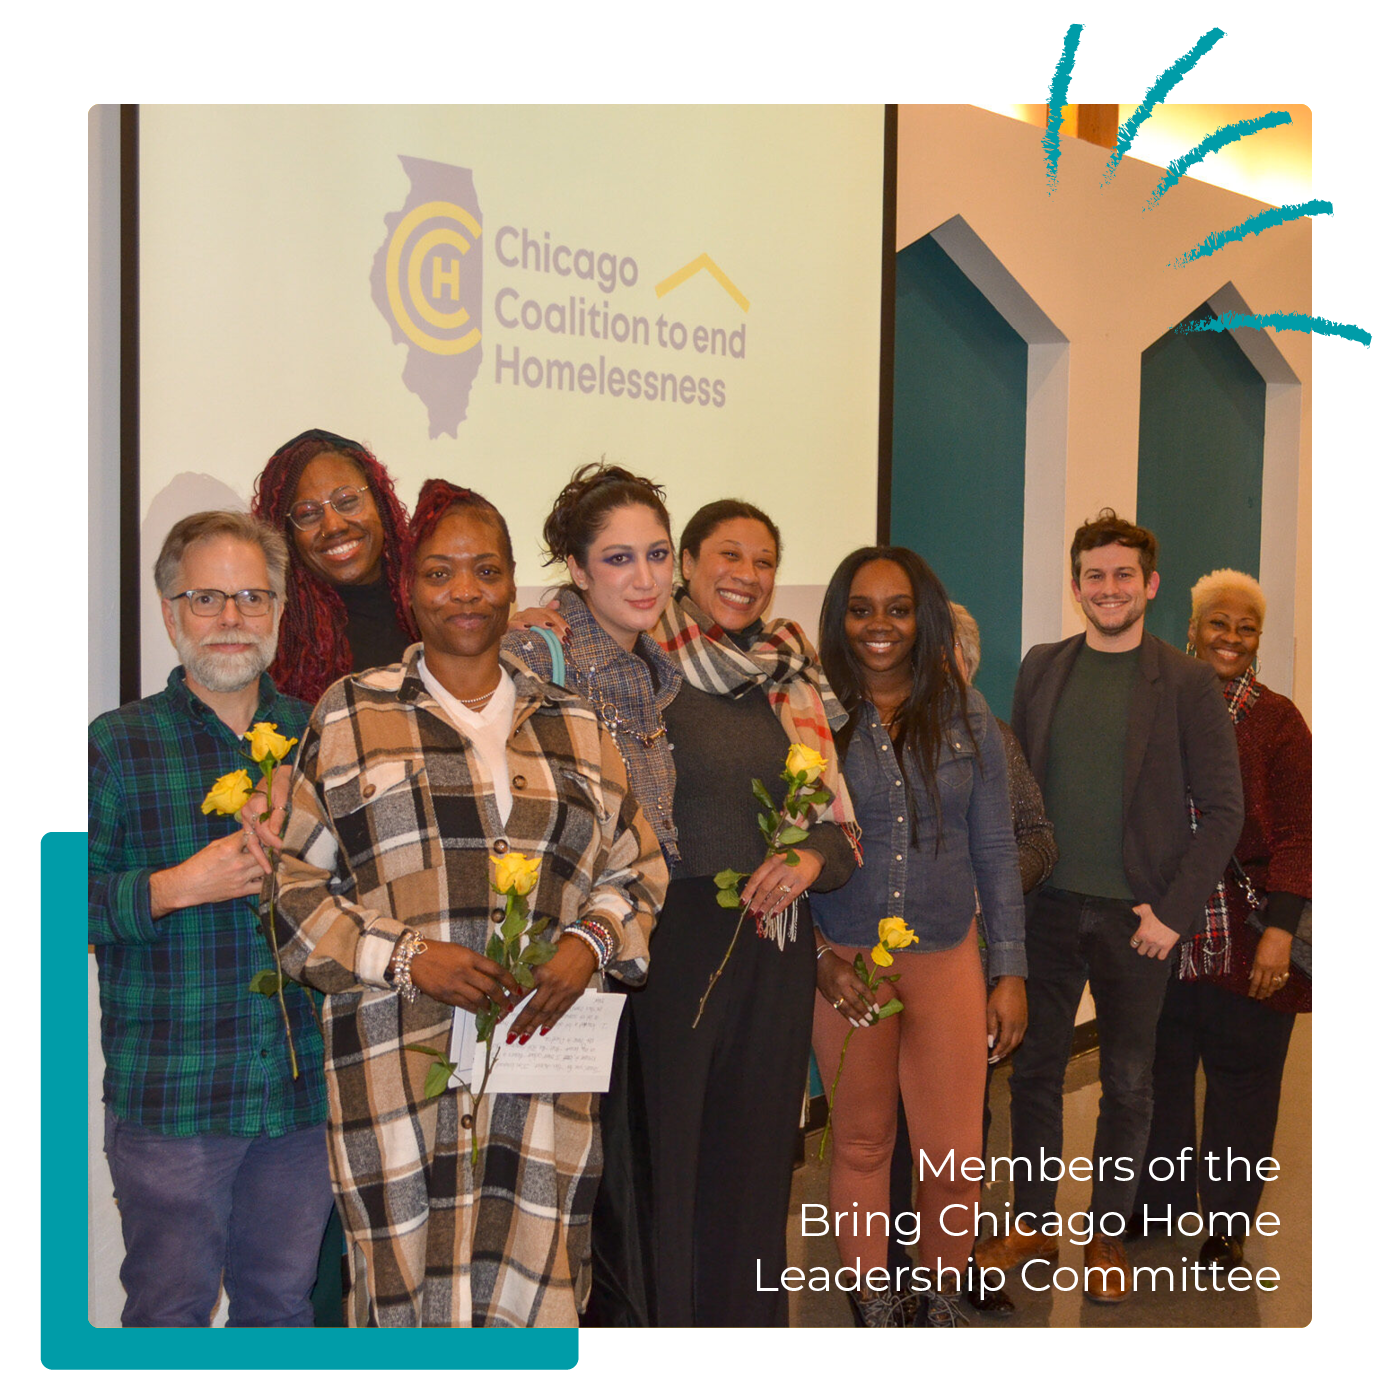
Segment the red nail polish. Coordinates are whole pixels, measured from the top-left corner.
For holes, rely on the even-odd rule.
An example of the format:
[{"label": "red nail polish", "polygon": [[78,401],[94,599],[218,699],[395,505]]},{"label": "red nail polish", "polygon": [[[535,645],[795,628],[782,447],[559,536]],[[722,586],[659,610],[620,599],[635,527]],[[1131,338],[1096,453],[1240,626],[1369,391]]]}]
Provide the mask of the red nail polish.
[{"label": "red nail polish", "polygon": [[540,1035],[548,1035],[550,1027],[545,1026],[540,1028]]},{"label": "red nail polish", "polygon": [[512,1031],[507,1033],[507,1045],[513,1045],[516,1041],[516,1033]]},{"label": "red nail polish", "polygon": [[522,1045],[528,1042],[531,1038],[533,1031],[522,1036],[519,1043]]}]

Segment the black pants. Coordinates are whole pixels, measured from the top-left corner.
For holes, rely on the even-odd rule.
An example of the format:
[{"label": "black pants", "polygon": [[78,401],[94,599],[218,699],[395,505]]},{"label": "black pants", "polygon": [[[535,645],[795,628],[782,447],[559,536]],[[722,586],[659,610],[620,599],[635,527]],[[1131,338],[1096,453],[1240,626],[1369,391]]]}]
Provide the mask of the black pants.
[{"label": "black pants", "polygon": [[[1295,1016],[1205,981],[1183,982],[1174,978],[1168,989],[1158,1029],[1154,1074],[1154,1109],[1147,1151],[1149,1164],[1155,1157],[1172,1161],[1171,1178],[1156,1182],[1145,1172],[1139,1188],[1138,1202],[1158,1216],[1169,1205],[1175,1214],[1197,1210],[1212,1212],[1242,1213],[1252,1225],[1264,1184],[1257,1173],[1258,1160],[1271,1155],[1278,1114],[1282,1077]],[[1198,1158],[1196,1154],[1196,1064],[1205,1068],[1206,1094]],[[1192,1148],[1193,1164],[1183,1173],[1181,1152]],[[1219,1234],[1244,1234],[1246,1229],[1211,1230]],[[1249,1162],[1230,1164],[1229,1153]],[[1158,1175],[1167,1176],[1165,1164],[1157,1166]]]},{"label": "black pants", "polygon": [[1127,1217],[1131,1212],[1152,1116],[1152,1069],[1158,1016],[1176,957],[1164,960],[1139,955],[1129,944],[1139,922],[1129,902],[1042,888],[1028,905],[1026,942],[1028,1030],[1014,1060],[1010,1087],[1013,1155],[1032,1159],[1032,1181],[1017,1173],[1016,1209],[1048,1217],[1054,1210],[1058,1182],[1039,1172],[1042,1157],[1062,1159],[1064,1078],[1071,1049],[1075,1015],[1087,980],[1095,1005],[1099,1038],[1101,1097],[1093,1151],[1094,1171],[1091,1206],[1096,1218],[1111,1212]]},{"label": "black pants", "polygon": [[600,1102],[599,1131],[603,1146],[603,1170],[591,1219],[592,1290],[580,1325],[600,1327],[655,1326],[655,1302],[650,1155],[638,1045],[631,1003],[633,992],[627,992],[616,1039],[610,1088]]},{"label": "black pants", "polygon": [[765,1284],[772,1287],[786,1263],[786,1228],[794,1149],[808,1064],[815,985],[815,947],[805,901],[797,936],[781,952],[746,920],[728,965],[710,997],[698,1028],[691,1027],[710,975],[719,964],[735,928],[738,912],[719,908],[711,879],[674,880],[651,941],[651,969],[647,985],[632,997],[644,1087],[653,1179],[658,1324],[662,1326],[787,1326],[787,1292],[758,1293],[755,1272],[760,1260]]}]

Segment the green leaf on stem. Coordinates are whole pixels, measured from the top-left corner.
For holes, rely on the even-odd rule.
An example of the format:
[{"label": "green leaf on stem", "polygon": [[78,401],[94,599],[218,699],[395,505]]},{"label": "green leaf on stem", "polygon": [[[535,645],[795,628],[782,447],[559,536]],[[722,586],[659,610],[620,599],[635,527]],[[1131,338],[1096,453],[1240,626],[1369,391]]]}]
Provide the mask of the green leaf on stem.
[{"label": "green leaf on stem", "polygon": [[771,842],[783,819],[778,813],[760,813],[757,819],[761,830],[767,840]]},{"label": "green leaf on stem", "polygon": [[776,810],[775,804],[766,787],[760,779],[754,778],[752,782],[752,790],[756,799],[771,812]]},{"label": "green leaf on stem", "polygon": [[796,866],[800,863],[797,853],[793,851],[789,851],[785,857],[785,864],[792,866]]},{"label": "green leaf on stem", "polygon": [[505,961],[505,951],[504,942],[499,934],[493,933],[488,939],[486,946],[486,956],[493,961],[503,965]]},{"label": "green leaf on stem", "polygon": [[530,966],[523,963],[513,970],[513,974],[518,985],[526,991],[532,990],[535,984],[534,974]]},{"label": "green leaf on stem", "polygon": [[537,920],[524,930],[523,936],[529,937],[531,939],[539,939],[541,935],[547,931],[549,926],[549,920],[542,918]]},{"label": "green leaf on stem", "polygon": [[438,1048],[426,1045],[410,1045],[405,1048],[409,1051],[426,1055],[431,1057],[443,1064],[451,1065],[445,1053]]},{"label": "green leaf on stem", "polygon": [[881,1021],[904,1010],[903,1003],[897,998],[892,998],[890,1001],[879,1007],[876,1013],[876,1020]]},{"label": "green leaf on stem", "polygon": [[781,844],[788,846],[795,845],[808,839],[809,833],[804,829],[797,827],[790,827],[781,832],[778,839]]},{"label": "green leaf on stem", "polygon": [[256,974],[249,982],[249,991],[271,998],[276,997],[284,984],[284,980],[278,971],[271,969],[266,969]]},{"label": "green leaf on stem", "polygon": [[855,957],[853,965],[857,974],[867,986],[873,987],[871,972],[865,960],[863,952],[858,952]]},{"label": "green leaf on stem", "polygon": [[429,1067],[425,1080],[424,1092],[427,1098],[432,1099],[440,1096],[447,1088],[451,1075],[455,1069],[455,1065],[438,1062]]},{"label": "green leaf on stem", "polygon": [[555,954],[557,950],[557,945],[548,942],[534,941],[525,947],[520,956],[520,960],[525,966],[532,967],[540,966],[548,962]]},{"label": "green leaf on stem", "polygon": [[724,908],[736,908],[740,906],[741,900],[737,889],[725,887],[718,890],[716,895],[717,903]]}]

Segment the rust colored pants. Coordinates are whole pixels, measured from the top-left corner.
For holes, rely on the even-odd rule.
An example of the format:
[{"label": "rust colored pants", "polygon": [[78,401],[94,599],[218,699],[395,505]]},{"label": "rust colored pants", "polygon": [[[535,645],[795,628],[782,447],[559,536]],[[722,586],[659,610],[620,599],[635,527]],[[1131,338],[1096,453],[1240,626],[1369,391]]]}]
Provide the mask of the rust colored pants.
[{"label": "rust colored pants", "polygon": [[[867,1233],[867,1211],[888,1213],[890,1166],[899,1096],[903,1096],[918,1179],[921,1149],[932,1167],[941,1167],[951,1147],[956,1164],[981,1153],[983,1096],[987,1066],[986,991],[974,926],[958,946],[942,952],[897,951],[890,971],[902,975],[893,988],[905,1010],[852,1035],[835,1098],[830,1181],[831,1220],[855,1206],[858,1230],[853,1233],[849,1214],[840,1224],[836,1240],[843,1265],[884,1268],[888,1256],[888,1233],[879,1219]],[[936,1178],[926,1165],[917,1186],[916,1208],[922,1218],[917,1256],[938,1288],[937,1269],[963,1271],[975,1240],[973,1216],[979,1198],[979,1183],[942,1171]],[[818,992],[812,1039],[828,1100],[850,1022]],[[833,945],[831,954],[852,963],[859,948]],[[955,1291],[951,1274],[944,1274],[941,1292]],[[963,1207],[947,1211],[944,1229],[939,1218],[948,1206]]]}]

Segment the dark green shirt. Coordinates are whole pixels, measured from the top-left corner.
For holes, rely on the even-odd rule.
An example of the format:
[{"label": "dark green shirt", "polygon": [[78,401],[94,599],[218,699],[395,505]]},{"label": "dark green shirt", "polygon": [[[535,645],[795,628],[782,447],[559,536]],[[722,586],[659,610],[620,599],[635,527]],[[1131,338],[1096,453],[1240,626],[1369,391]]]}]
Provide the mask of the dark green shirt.
[{"label": "dark green shirt", "polygon": [[1046,769],[1045,806],[1055,832],[1060,856],[1048,883],[1053,887],[1086,895],[1133,900],[1123,866],[1123,791],[1129,700],[1138,672],[1139,648],[1124,652],[1100,652],[1085,645],[1080,652],[1057,703],[1051,725]]},{"label": "dark green shirt", "polygon": [[[175,910],[156,921],[150,916],[150,874],[179,864],[212,841],[239,830],[236,818],[201,813],[201,802],[217,778],[242,766],[256,782],[261,776],[244,742],[184,685],[182,667],[174,669],[164,691],[103,715],[89,726],[89,941],[97,947],[105,1101],[117,1118],[171,1135],[275,1136],[326,1121],[323,1048],[317,1016],[302,988],[290,986],[285,993],[301,1074],[294,1082],[277,1001],[249,991],[250,979],[275,965],[253,899],[238,899]],[[302,736],[310,707],[278,693],[264,673],[254,722],[272,721],[283,735]]]}]

